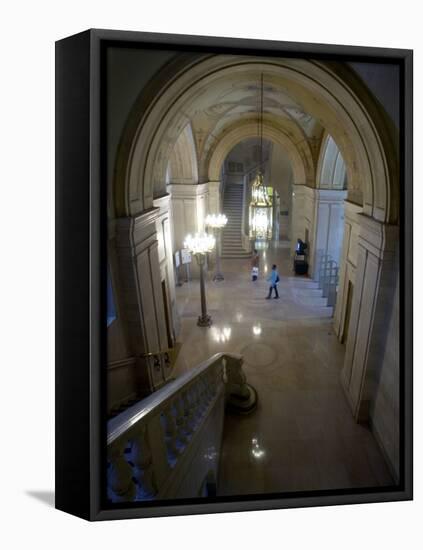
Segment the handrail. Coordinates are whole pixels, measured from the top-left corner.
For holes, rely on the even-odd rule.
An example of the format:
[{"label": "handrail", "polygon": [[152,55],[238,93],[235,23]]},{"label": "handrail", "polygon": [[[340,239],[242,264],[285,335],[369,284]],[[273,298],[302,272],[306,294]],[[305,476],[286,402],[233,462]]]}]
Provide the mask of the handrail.
[{"label": "handrail", "polygon": [[185,373],[167,384],[157,391],[127,409],[115,417],[108,421],[108,431],[107,444],[110,444],[132,426],[150,413],[154,409],[162,405],[189,382],[200,376],[209,366],[225,356],[231,356],[242,360],[241,356],[234,354],[230,354],[222,352],[215,354],[192,370]]},{"label": "handrail", "polygon": [[[257,398],[256,393],[247,383],[242,368],[243,357],[239,355],[220,352],[214,355],[194,369],[189,371],[108,421],[107,427],[108,467],[108,498],[113,502],[139,501],[180,496],[197,496],[201,490],[202,481],[211,469],[217,472],[223,425],[224,402],[245,414],[253,410]],[[204,456],[208,453],[213,449],[210,461],[204,462]]]}]

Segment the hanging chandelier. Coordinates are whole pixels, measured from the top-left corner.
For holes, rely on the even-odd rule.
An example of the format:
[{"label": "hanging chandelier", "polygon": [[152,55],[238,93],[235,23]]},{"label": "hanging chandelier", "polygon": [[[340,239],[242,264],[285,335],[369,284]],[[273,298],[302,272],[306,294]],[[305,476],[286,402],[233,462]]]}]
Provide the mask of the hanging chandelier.
[{"label": "hanging chandelier", "polygon": [[258,123],[259,153],[259,162],[256,175],[252,185],[251,194],[251,199],[249,211],[249,228],[250,238],[256,240],[269,240],[272,236],[272,200],[264,183],[263,168],[263,74],[261,74],[260,99],[260,103]]}]

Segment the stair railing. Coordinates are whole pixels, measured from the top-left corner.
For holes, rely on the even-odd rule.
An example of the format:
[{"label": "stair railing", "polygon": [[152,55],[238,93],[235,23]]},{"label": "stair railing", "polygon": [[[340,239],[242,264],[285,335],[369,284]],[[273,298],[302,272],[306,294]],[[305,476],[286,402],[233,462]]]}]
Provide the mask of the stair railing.
[{"label": "stair railing", "polygon": [[322,290],[322,296],[327,299],[327,306],[334,307],[336,303],[338,283],[339,283],[339,267],[336,261],[328,254],[324,254],[322,250],[318,250],[316,254],[317,263],[317,267],[315,279],[318,283],[318,287]]},{"label": "stair railing", "polygon": [[131,407],[108,422],[107,451],[108,457],[107,480],[107,495],[111,502],[147,501],[154,499],[201,496],[205,478],[213,471],[216,479],[221,445],[225,402],[238,396],[244,403],[246,391],[251,393],[250,399],[256,400],[255,391],[247,384],[242,372],[243,356],[219,352],[195,368],[185,373],[156,392]]}]

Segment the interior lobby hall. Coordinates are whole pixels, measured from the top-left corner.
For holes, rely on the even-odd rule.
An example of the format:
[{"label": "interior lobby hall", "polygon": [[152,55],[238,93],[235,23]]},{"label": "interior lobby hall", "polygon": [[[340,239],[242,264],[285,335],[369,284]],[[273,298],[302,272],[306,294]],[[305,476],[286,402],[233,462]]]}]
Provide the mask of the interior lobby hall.
[{"label": "interior lobby hall", "polygon": [[399,249],[400,194],[399,175],[399,76],[396,65],[309,59],[110,47],[107,52],[107,179],[108,191],[107,364],[105,368],[107,423],[107,498],[112,503],[231,497],[250,495],[295,494],[313,491],[371,490],[398,486],[401,476],[399,321],[400,314]]},{"label": "interior lobby hall", "polygon": [[[339,382],[346,348],[339,343],[333,329],[332,310],[313,281],[305,277],[296,277],[293,271],[290,242],[284,241],[270,244],[270,248],[259,250],[259,280],[252,282],[250,260],[226,259],[222,261],[223,281],[213,281],[211,270],[207,284],[207,305],[214,324],[208,329],[196,327],[200,302],[199,281],[193,280],[178,287],[176,295],[181,322],[180,339],[182,343],[174,371],[176,377],[219,351],[239,353],[244,359],[243,367],[248,381],[258,393],[257,409],[252,414],[241,416],[229,414],[225,420],[217,495],[227,495],[333,489],[349,487],[374,487],[393,484],[393,480],[382,454],[368,427],[355,423]],[[270,283],[266,281],[273,264],[277,265],[280,276],[278,287],[279,299],[266,300]]]}]

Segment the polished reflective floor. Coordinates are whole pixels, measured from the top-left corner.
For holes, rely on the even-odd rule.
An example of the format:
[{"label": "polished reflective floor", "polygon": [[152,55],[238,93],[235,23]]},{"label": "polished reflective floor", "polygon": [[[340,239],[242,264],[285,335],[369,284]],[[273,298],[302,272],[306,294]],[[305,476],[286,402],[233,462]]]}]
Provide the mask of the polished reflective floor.
[{"label": "polished reflective floor", "polygon": [[[345,347],[339,343],[332,330],[331,309],[325,306],[320,294],[306,277],[294,277],[288,243],[278,243],[260,252],[260,273],[258,282],[251,282],[249,260],[222,260],[222,268],[225,279],[219,282],[212,282],[213,269],[209,272],[207,284],[207,304],[214,323],[211,328],[199,328],[196,324],[200,308],[199,282],[192,281],[177,288],[177,300],[181,323],[181,331],[178,339],[182,345],[175,368],[175,376],[192,367],[219,351],[237,352],[244,356],[244,368],[248,381],[258,392],[258,406],[255,412],[245,417],[226,415],[218,487],[218,494],[223,495],[367,487],[390,485],[393,481],[380,451],[369,429],[354,422],[339,381]],[[265,300],[269,285],[266,280],[273,263],[277,264],[280,276],[279,299]]]}]

